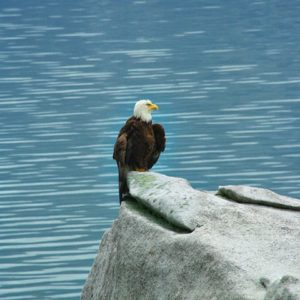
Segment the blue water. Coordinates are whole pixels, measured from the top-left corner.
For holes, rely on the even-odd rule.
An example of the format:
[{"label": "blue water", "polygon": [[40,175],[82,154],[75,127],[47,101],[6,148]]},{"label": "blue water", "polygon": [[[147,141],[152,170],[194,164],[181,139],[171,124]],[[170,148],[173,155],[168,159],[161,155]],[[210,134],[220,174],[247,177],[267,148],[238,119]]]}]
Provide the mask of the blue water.
[{"label": "blue water", "polygon": [[0,299],[78,299],[103,233],[118,215],[117,171],[112,156],[112,148],[119,129],[132,112],[135,101],[141,98],[150,98],[161,107],[154,115],[154,121],[163,123],[167,133],[167,149],[153,170],[166,174],[187,178],[195,188],[216,190],[218,185],[243,184],[267,187],[282,194],[300,198],[300,106],[300,41],[298,37],[300,32],[299,1],[194,1],[107,1],[86,0],[58,1],[8,0],[0,2],[0,286]]}]

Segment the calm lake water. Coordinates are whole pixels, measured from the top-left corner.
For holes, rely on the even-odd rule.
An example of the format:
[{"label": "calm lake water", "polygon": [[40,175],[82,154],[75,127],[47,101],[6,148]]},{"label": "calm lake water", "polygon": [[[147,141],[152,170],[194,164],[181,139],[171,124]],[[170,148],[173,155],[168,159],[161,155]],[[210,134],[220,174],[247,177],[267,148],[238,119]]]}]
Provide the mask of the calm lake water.
[{"label": "calm lake water", "polygon": [[162,123],[167,131],[167,149],[153,170],[165,174],[187,178],[195,188],[214,190],[220,185],[233,184],[245,184],[269,188],[286,195],[300,198],[300,55],[300,33],[299,1],[197,1],[113,1],[85,0],[59,1],[8,0],[0,2],[0,270],[0,299],[78,299],[103,233],[118,215],[117,169],[112,158],[112,148],[119,129],[132,112],[134,103],[141,98],[150,98],[161,107],[154,115],[154,121]]}]

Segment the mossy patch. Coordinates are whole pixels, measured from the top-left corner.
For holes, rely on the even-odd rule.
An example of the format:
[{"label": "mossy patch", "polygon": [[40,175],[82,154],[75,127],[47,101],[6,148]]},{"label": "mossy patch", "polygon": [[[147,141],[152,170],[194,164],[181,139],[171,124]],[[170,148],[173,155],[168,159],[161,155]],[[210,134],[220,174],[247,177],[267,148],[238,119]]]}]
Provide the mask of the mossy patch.
[{"label": "mossy patch", "polygon": [[147,172],[143,173],[131,172],[128,177],[129,183],[132,182],[133,185],[136,185],[142,187],[140,188],[151,189],[156,181],[156,177],[153,175]]}]

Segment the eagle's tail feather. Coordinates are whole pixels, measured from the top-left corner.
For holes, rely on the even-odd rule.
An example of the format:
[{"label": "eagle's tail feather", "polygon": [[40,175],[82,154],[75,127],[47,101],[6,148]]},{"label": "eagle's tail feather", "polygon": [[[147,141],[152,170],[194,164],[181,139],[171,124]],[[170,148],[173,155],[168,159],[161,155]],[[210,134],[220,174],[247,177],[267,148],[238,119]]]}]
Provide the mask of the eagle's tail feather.
[{"label": "eagle's tail feather", "polygon": [[127,195],[129,191],[127,183],[127,170],[125,166],[121,166],[121,164],[118,164],[119,176],[119,201],[121,205],[122,200],[123,201],[125,196]]}]

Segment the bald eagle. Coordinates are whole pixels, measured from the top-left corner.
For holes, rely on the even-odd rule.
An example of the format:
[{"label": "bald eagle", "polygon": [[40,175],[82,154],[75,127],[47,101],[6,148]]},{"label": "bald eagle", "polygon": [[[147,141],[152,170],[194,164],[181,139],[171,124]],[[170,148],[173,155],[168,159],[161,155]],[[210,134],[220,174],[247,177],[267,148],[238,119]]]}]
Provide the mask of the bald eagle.
[{"label": "bald eagle", "polygon": [[128,194],[127,177],[127,171],[138,171],[143,172],[149,170],[157,161],[160,155],[165,149],[165,145],[166,141],[164,128],[159,124],[152,124],[152,111],[158,109],[158,106],[149,100],[139,100],[135,105],[133,114],[121,129],[116,140],[114,147],[113,159],[115,159],[117,163],[119,176],[119,196],[120,204],[123,200],[125,195]]}]

